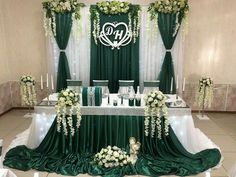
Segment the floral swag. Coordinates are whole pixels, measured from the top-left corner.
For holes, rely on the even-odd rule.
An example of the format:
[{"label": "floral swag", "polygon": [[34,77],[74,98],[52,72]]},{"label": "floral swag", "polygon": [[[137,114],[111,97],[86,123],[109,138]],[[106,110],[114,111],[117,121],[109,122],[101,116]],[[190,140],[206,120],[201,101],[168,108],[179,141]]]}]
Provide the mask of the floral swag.
[{"label": "floral swag", "polygon": [[180,27],[179,18],[182,17],[184,21],[184,25],[186,29],[188,25],[187,15],[189,10],[188,1],[189,0],[159,0],[155,2],[150,4],[148,11],[149,11],[151,20],[157,19],[158,22],[158,13],[167,13],[171,14],[172,13],[176,14],[175,29],[173,34],[172,35],[173,37],[177,34],[178,30]]},{"label": "floral swag", "polygon": [[197,96],[197,101],[199,106],[210,107],[211,107],[211,106],[213,99],[213,94],[214,84],[212,79],[208,77],[202,77],[199,81]]},{"label": "floral swag", "polygon": [[20,79],[20,88],[22,101],[22,105],[33,106],[37,104],[36,94],[35,89],[35,80],[32,76],[28,75],[23,75]]},{"label": "floral swag", "polygon": [[80,127],[81,117],[80,107],[79,98],[79,94],[70,89],[66,89],[61,91],[58,96],[58,101],[55,107],[56,108],[57,118],[57,131],[60,132],[61,130],[61,126],[62,126],[64,134],[65,135],[67,136],[68,134],[68,128],[70,131],[70,133],[73,137],[75,133],[75,130],[72,115],[76,115],[77,119],[76,120],[76,127],[78,128]]},{"label": "floral swag", "polygon": [[81,25],[78,24],[78,22],[81,16],[80,13],[80,8],[86,6],[82,3],[80,3],[76,0],[47,0],[42,3],[43,4],[44,14],[44,25],[45,33],[46,37],[48,35],[52,36],[52,35],[56,36],[56,19],[55,15],[56,13],[60,14],[59,13],[63,14],[70,13],[72,14],[72,22],[73,20],[72,31],[76,38],[79,31],[80,33],[81,29]]},{"label": "floral swag", "polygon": [[139,35],[140,23],[140,17],[141,9],[139,5],[132,5],[131,3],[127,2],[122,2],[116,0],[112,1],[103,1],[99,2],[96,4],[96,8],[90,8],[91,18],[92,20],[93,30],[92,34],[96,45],[98,41],[97,39],[99,38],[101,29],[100,28],[100,17],[99,12],[100,12],[106,15],[114,15],[127,14],[128,12],[128,19],[129,21],[128,28],[130,32],[130,34],[132,34],[133,39],[133,43],[135,43]]},{"label": "floral swag", "polygon": [[[148,136],[149,136],[150,128],[151,130],[151,137],[155,137],[154,136],[157,128],[157,135],[158,139],[161,139],[162,135],[162,116],[164,120],[164,132],[166,136],[169,135],[169,124],[167,108],[165,104],[166,98],[166,96],[160,91],[153,91],[146,95],[145,96],[144,101],[145,99],[145,119],[144,123],[145,127],[145,135]],[[151,123],[150,121],[151,118]]]}]

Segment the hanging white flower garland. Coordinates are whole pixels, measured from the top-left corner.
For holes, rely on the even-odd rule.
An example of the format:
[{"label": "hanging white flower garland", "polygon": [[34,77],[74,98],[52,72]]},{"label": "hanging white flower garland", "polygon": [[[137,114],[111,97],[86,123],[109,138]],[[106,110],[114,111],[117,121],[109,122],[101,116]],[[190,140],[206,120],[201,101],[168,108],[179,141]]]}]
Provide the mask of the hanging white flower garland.
[{"label": "hanging white flower garland", "polygon": [[36,94],[35,89],[35,80],[32,76],[28,75],[23,75],[20,79],[20,87],[21,95],[22,105],[33,106],[37,104]]},{"label": "hanging white flower garland", "polygon": [[70,132],[70,133],[73,137],[75,132],[75,130],[72,115],[76,115],[77,119],[76,120],[76,128],[78,128],[80,127],[81,117],[80,107],[79,98],[79,94],[69,89],[65,89],[67,90],[62,90],[58,95],[58,101],[55,107],[56,108],[57,118],[57,131],[60,132],[61,130],[61,126],[62,124],[63,131],[66,136],[69,134],[68,131],[69,128]]},{"label": "hanging white flower garland", "polygon": [[166,105],[165,106],[166,96],[160,91],[153,91],[146,95],[144,99],[145,101],[145,119],[144,123],[145,127],[145,135],[148,136],[151,128],[151,137],[154,137],[157,128],[157,135],[158,139],[161,139],[162,133],[162,116],[164,119],[164,130],[166,137],[169,133],[169,124],[168,113]]},{"label": "hanging white flower garland", "polygon": [[[128,26],[129,30],[132,35],[133,39],[133,41],[135,44],[138,36],[139,38],[139,34],[141,19],[141,10],[140,6],[135,6],[128,2],[122,2],[114,0],[115,1],[102,1],[97,3],[97,5],[98,9],[92,7],[90,10],[93,27],[93,32],[92,32],[95,43],[97,46],[99,35],[100,37],[100,18],[99,11],[107,15],[126,14],[128,13],[128,21],[129,19]],[[131,13],[130,9],[133,8],[132,12]],[[132,18],[133,16],[133,20],[132,22]]]},{"label": "hanging white flower garland", "polygon": [[56,20],[55,13],[72,13],[72,34],[75,36],[76,40],[79,40],[80,34],[81,33],[80,26],[78,23],[78,21],[80,18],[80,8],[86,6],[82,3],[78,3],[78,1],[76,0],[64,1],[66,0],[48,0],[41,3],[43,4],[44,14],[43,13],[44,23],[45,35],[54,36],[52,35],[56,36]]},{"label": "hanging white flower garland", "polygon": [[199,81],[198,89],[197,94],[197,102],[199,106],[210,107],[211,107],[212,101],[213,101],[213,97],[214,83],[212,79],[208,77],[202,77]]}]

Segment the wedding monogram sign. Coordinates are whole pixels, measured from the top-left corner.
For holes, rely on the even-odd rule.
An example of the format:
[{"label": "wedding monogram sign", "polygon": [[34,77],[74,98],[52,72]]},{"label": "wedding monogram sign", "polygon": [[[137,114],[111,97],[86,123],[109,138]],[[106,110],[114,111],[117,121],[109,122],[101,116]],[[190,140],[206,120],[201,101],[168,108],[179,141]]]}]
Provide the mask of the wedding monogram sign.
[{"label": "wedding monogram sign", "polygon": [[120,49],[121,46],[125,46],[129,44],[131,42],[132,38],[132,33],[129,29],[126,23],[122,22],[116,23],[118,22],[112,22],[114,23],[106,22],[102,27],[102,29],[99,36],[99,40],[103,45],[107,46],[111,46],[112,50],[116,48],[119,49]]}]

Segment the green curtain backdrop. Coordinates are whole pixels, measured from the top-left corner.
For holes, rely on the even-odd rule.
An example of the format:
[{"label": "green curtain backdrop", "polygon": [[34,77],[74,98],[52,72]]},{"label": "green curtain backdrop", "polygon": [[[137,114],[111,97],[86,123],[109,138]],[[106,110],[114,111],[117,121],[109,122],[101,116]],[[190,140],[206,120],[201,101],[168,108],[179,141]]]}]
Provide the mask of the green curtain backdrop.
[{"label": "green curtain backdrop", "polygon": [[[133,43],[133,39],[127,46],[123,46],[119,49],[113,49],[112,51],[111,47],[104,46],[98,39],[98,44],[96,45],[91,33],[91,53],[90,74],[90,83],[92,86],[92,80],[109,80],[109,89],[111,93],[117,93],[119,87],[118,80],[134,80],[134,87],[136,88],[139,83],[139,39],[138,37],[136,43]],[[105,15],[100,12],[100,27],[102,27],[104,23],[109,22],[125,22],[128,26],[128,14],[114,15]],[[93,31],[93,23],[91,23],[91,32]],[[96,8],[96,6],[91,6],[91,8]]]},{"label": "green curtain backdrop", "polygon": [[[56,118],[46,136],[37,149],[29,149],[25,146],[19,146],[8,151],[5,157],[4,165],[10,167],[26,171],[32,168],[42,171],[54,172],[66,175],[74,176],[83,173],[87,173],[92,176],[115,177],[121,177],[127,175],[134,175],[138,174],[148,176],[173,175],[182,176],[195,175],[215,166],[220,162],[221,155],[218,149],[210,149],[204,150],[196,154],[192,154],[186,151],[179,141],[170,126],[170,136],[162,136],[161,141],[157,137],[151,138],[144,135],[144,116],[112,116],[84,115],[83,114],[80,129],[75,128],[75,135],[66,137],[63,133],[57,133],[57,123]],[[109,168],[105,168],[92,163],[95,154],[109,145],[115,145],[129,152],[128,138],[135,137],[141,144],[141,149],[138,156],[138,160],[135,165],[129,165],[121,167]],[[74,121],[74,127],[76,127],[76,117],[73,117]]]},{"label": "green curtain backdrop", "polygon": [[[173,37],[174,31],[175,33],[176,21],[176,14],[174,13],[170,14],[166,13],[158,13],[158,25],[161,36],[165,47],[167,51],[166,52],[165,56],[159,76],[160,83],[159,88],[163,93],[168,94],[170,93],[171,83],[171,78],[173,78],[173,93],[176,93],[176,89],[175,78],[174,69],[171,52],[170,50],[171,50],[178,32]],[[178,20],[181,25],[182,18],[182,16],[180,13]]]},{"label": "green curtain backdrop", "polygon": [[59,60],[58,65],[57,82],[57,86],[56,91],[58,92],[67,87],[66,79],[70,79],[71,77],[68,62],[65,50],[67,46],[70,35],[72,24],[72,22],[71,13],[56,13],[56,34],[55,38],[57,42],[58,46],[60,50]]}]

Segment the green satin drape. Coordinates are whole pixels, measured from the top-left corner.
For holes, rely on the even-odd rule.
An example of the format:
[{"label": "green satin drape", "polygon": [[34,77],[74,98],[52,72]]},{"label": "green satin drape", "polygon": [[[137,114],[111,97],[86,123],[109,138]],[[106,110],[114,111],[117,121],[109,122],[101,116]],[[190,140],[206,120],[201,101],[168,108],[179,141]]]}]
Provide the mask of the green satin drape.
[{"label": "green satin drape", "polygon": [[71,78],[70,71],[67,58],[65,51],[65,50],[67,46],[70,35],[72,24],[72,22],[71,13],[55,13],[56,25],[56,34],[55,38],[57,42],[58,46],[60,50],[59,60],[58,65],[57,82],[57,86],[56,91],[58,92],[67,87],[67,84],[66,79],[70,79]]},{"label": "green satin drape", "polygon": [[[173,93],[176,93],[176,89],[175,78],[174,69],[171,52],[167,50],[171,50],[175,40],[177,33],[173,37],[174,31],[175,33],[176,21],[176,14],[174,13],[171,14],[167,13],[158,13],[158,25],[161,36],[165,47],[167,51],[166,52],[165,56],[159,76],[160,83],[159,88],[162,92],[166,94],[170,94],[171,82],[171,78],[173,78]],[[181,25],[182,18],[182,14],[180,14],[178,20]]]},{"label": "green satin drape", "polygon": [[[109,80],[109,85],[108,85],[110,93],[117,93],[119,87],[118,80],[134,80],[134,88],[136,88],[139,83],[139,39],[138,37],[136,43],[133,42],[133,39],[127,46],[123,46],[119,49],[111,49],[111,47],[101,44],[99,40],[97,45],[96,45],[93,37],[91,37],[91,52],[90,75],[90,85],[93,85],[92,80]],[[105,15],[100,12],[100,27],[102,28],[103,24],[107,22],[125,22],[128,26],[128,14],[114,15]],[[93,23],[91,23],[91,33],[93,32]],[[96,6],[91,6],[91,8],[96,8]],[[91,18],[91,22],[94,20]]]},{"label": "green satin drape", "polygon": [[[99,175],[106,177],[121,177],[125,175],[133,175],[137,174],[150,176],[169,175],[173,174],[180,176],[193,175],[204,171],[218,164],[221,157],[219,150],[215,149],[207,149],[196,154],[192,154],[186,151],[179,141],[171,128],[170,129],[170,136],[162,136],[162,140],[155,138],[146,137],[144,134],[144,117],[140,116],[95,116],[89,115],[91,116],[82,116],[81,127],[75,131],[74,137],[70,136],[67,137],[62,134],[57,132],[57,124],[56,119],[53,123],[46,136],[37,149],[29,149],[25,146],[19,146],[14,148],[7,152],[4,163],[6,166],[26,171],[32,168],[42,171],[54,172],[66,175],[76,175],[82,173],[87,173],[94,176]],[[105,168],[98,166],[92,162],[95,154],[108,145],[115,145],[129,152],[128,138],[134,137],[141,142],[141,148],[138,159],[135,165],[130,165],[122,167],[110,168]]]}]

